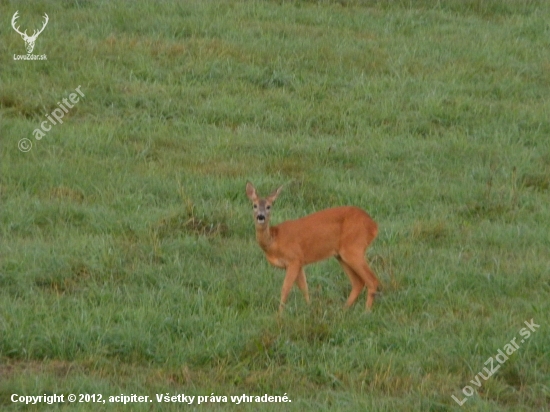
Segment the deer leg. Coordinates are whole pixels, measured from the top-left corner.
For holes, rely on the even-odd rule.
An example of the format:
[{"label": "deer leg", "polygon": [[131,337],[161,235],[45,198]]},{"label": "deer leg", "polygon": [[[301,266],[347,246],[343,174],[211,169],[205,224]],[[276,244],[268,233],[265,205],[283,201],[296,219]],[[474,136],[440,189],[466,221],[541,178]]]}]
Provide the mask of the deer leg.
[{"label": "deer leg", "polygon": [[346,302],[345,307],[347,308],[351,307],[365,286],[365,284],[359,275],[357,275],[353,269],[339,257],[337,257],[338,262],[339,262],[350,281],[352,286],[352,289],[348,298]]},{"label": "deer leg", "polygon": [[310,300],[308,291],[308,287],[306,278],[304,270],[302,268],[297,278],[296,279],[296,283],[298,287],[301,291],[304,297],[307,304],[309,304]]},{"label": "deer leg", "polygon": [[363,281],[367,288],[367,294],[366,309],[368,310],[372,307],[379,283],[378,279],[365,260],[363,251],[351,254],[349,251],[347,255],[340,254],[342,258]]},{"label": "deer leg", "polygon": [[[286,273],[281,292],[281,297],[279,309],[279,314],[282,314],[289,293],[294,283],[300,275],[300,273],[303,273],[301,265],[289,265],[286,269]],[[305,281],[305,274],[304,279]]]},{"label": "deer leg", "polygon": [[378,290],[379,282],[376,276],[372,270],[366,262],[364,262],[363,265],[364,272],[366,273],[368,278],[371,281],[367,283],[368,293],[366,304],[366,309],[368,310],[372,307],[376,294]]}]

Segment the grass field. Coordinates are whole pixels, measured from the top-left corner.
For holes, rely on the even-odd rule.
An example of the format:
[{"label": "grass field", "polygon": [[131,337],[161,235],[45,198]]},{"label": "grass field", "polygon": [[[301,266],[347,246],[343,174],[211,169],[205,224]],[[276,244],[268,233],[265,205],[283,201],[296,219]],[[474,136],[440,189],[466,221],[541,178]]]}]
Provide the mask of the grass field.
[{"label": "grass field", "polygon": [[[0,2],[0,366],[0,409],[9,411],[58,410],[54,405],[12,403],[11,395],[75,394],[148,395],[153,403],[62,403],[58,409],[74,411],[255,410],[372,411],[550,411],[550,4],[546,1],[481,0],[213,1],[114,2],[76,1]],[[379,235],[367,254],[384,291],[371,313],[364,313],[364,293],[352,309],[342,310],[351,285],[334,259],[306,268],[312,303],[309,307],[295,287],[281,321],[275,316],[284,272],[270,267],[255,241],[251,207],[244,191],[248,179],[264,194],[285,184],[273,212],[274,224],[339,204],[362,206],[379,223]],[[13,55],[26,54],[24,41],[8,24],[17,9],[21,30],[41,27],[44,12],[50,21],[37,40],[33,54],[47,54],[47,61],[15,61]],[[33,133],[79,85],[84,96],[39,141]],[[490,359],[516,337],[517,348],[491,377],[479,380]],[[158,403],[155,394],[228,397],[204,404]],[[232,403],[231,395],[287,395],[292,403]],[[540,326],[526,339],[521,331],[531,319]],[[18,151],[18,142],[25,137],[33,144],[29,152]]]}]

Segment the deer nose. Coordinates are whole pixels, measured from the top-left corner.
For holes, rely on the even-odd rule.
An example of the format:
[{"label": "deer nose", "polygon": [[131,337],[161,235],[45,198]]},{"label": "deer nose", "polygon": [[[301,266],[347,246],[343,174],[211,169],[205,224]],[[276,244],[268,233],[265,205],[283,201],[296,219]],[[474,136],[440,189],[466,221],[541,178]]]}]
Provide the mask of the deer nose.
[{"label": "deer nose", "polygon": [[265,216],[263,214],[259,214],[257,217],[257,221],[260,223],[263,223],[265,220]]}]

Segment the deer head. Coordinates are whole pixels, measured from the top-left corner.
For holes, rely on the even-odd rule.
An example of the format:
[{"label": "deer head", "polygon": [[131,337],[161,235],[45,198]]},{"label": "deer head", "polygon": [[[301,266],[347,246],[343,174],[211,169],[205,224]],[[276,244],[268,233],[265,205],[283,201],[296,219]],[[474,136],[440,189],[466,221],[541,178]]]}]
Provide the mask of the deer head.
[{"label": "deer head", "polygon": [[253,204],[253,213],[256,226],[257,229],[263,229],[268,230],[269,224],[271,209],[273,203],[281,192],[283,186],[281,186],[270,194],[267,198],[260,198],[251,182],[247,182],[246,189],[246,194]]},{"label": "deer head", "polygon": [[21,36],[25,42],[25,46],[28,54],[31,54],[34,48],[36,40],[38,36],[44,29],[49,21],[49,17],[45,12],[44,17],[44,23],[41,29],[37,31],[35,29],[31,36],[26,35],[26,29],[25,32],[21,32],[17,26],[16,28],[16,21],[18,17],[18,12],[17,10],[13,17],[11,23],[13,28],[17,33],[21,35]]}]

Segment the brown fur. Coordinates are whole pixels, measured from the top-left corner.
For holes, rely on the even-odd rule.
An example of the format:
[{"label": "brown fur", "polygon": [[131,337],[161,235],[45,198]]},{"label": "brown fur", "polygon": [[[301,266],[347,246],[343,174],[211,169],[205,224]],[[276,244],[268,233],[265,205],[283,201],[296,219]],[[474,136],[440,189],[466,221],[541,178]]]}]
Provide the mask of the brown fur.
[{"label": "brown fur", "polygon": [[[346,308],[353,304],[365,286],[368,290],[366,308],[371,309],[379,283],[364,257],[367,248],[377,235],[378,231],[376,222],[362,209],[352,206],[345,206],[326,209],[295,220],[290,220],[273,227],[269,226],[271,206],[279,194],[281,187],[265,198],[259,198],[252,183],[247,183],[246,193],[254,206],[254,216],[257,241],[271,264],[277,267],[286,269],[286,274],[281,293],[279,312],[282,312],[291,288],[295,281],[302,292],[306,301],[309,303],[309,295],[303,266],[335,256],[352,284],[352,289],[346,303]],[[264,216],[263,220],[257,218]]]}]

